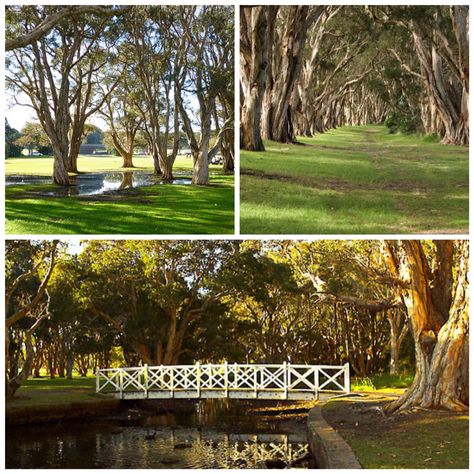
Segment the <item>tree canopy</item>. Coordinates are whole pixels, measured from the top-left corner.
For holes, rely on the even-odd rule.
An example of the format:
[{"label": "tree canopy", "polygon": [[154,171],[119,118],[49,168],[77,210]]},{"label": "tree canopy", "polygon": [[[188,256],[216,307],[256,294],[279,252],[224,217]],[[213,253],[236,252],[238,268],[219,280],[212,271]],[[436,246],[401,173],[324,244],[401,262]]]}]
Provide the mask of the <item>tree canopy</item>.
[{"label": "tree canopy", "polygon": [[363,377],[385,371],[416,371],[415,383],[392,409],[413,405],[462,409],[468,404],[468,285],[467,278],[468,242],[436,241],[134,241],[99,241],[83,242],[80,249],[58,252],[49,242],[13,241],[7,245],[7,291],[8,377],[13,381],[24,367],[27,373],[45,368],[51,376],[71,375],[74,368],[82,373],[113,364],[124,364],[129,366],[228,361],[232,362],[338,364],[349,362],[353,373]]},{"label": "tree canopy", "polygon": [[405,132],[418,131],[439,136],[443,143],[465,145],[469,141],[468,116],[469,73],[468,48],[468,6],[241,6],[241,148],[249,150],[264,150],[262,138],[285,142],[294,141],[297,135],[310,136],[343,125],[362,125],[386,122],[391,131],[400,130]]},{"label": "tree canopy", "polygon": [[86,125],[94,117],[105,119],[115,148],[123,158],[125,167],[133,167],[133,152],[138,131],[144,136],[155,164],[155,172],[167,180],[173,179],[173,164],[179,151],[181,131],[186,135],[193,158],[193,184],[209,184],[208,165],[218,151],[224,156],[225,170],[231,170],[233,161],[233,66],[234,62],[233,7],[217,6],[140,6],[126,7],[104,6],[31,6],[8,6],[6,10],[6,35],[7,41],[6,82],[15,103],[32,108],[50,143],[54,157],[53,179],[56,184],[69,185],[69,172],[76,173],[80,145],[88,133]]}]

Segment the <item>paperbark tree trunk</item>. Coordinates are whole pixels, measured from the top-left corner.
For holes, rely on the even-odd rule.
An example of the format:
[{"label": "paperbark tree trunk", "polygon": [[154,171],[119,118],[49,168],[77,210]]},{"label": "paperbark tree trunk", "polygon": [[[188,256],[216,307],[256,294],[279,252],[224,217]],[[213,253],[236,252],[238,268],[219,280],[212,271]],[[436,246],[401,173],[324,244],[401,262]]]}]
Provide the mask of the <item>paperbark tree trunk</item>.
[{"label": "paperbark tree trunk", "polygon": [[243,89],[244,100],[241,110],[241,149],[253,151],[264,151],[264,145],[261,136],[260,124],[263,96],[265,89],[265,80],[267,75],[268,57],[268,7],[262,6],[258,7],[241,7],[241,67],[242,77],[241,81]]},{"label": "paperbark tree trunk", "polygon": [[392,308],[387,311],[387,317],[389,321],[390,327],[390,374],[395,375],[399,375],[400,371],[400,351],[401,345],[407,334],[408,334],[409,328],[408,324],[402,312],[399,308]]},{"label": "paperbark tree trunk", "polygon": [[468,268],[469,248],[466,240],[459,245],[459,264],[456,287],[452,298],[452,286],[447,289],[446,282],[452,282],[453,260],[452,241],[436,242],[436,269],[430,268],[421,243],[417,241],[404,241],[399,244],[389,244],[390,264],[393,273],[403,284],[402,294],[411,323],[415,345],[416,363],[416,372],[413,384],[399,399],[389,405],[387,411],[391,412],[417,406],[428,408],[442,408],[452,410],[466,410],[469,403],[468,368],[468,311],[469,299]]},{"label": "paperbark tree trunk", "polygon": [[24,340],[25,344],[25,357],[22,368],[18,374],[11,379],[7,380],[6,387],[6,399],[11,399],[29,376],[31,372],[33,365],[34,355],[34,351],[30,334],[26,334],[26,336]]}]

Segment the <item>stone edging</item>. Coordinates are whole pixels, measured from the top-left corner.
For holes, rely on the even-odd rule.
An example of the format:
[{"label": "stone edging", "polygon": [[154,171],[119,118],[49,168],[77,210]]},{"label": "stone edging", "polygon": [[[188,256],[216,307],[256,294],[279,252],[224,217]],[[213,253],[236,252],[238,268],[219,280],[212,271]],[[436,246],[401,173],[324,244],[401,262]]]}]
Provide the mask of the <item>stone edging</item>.
[{"label": "stone edging", "polygon": [[324,469],[361,469],[361,465],[350,447],[338,433],[327,423],[322,414],[322,408],[323,404],[319,404],[310,410],[307,421],[308,437],[310,448],[319,468]]}]

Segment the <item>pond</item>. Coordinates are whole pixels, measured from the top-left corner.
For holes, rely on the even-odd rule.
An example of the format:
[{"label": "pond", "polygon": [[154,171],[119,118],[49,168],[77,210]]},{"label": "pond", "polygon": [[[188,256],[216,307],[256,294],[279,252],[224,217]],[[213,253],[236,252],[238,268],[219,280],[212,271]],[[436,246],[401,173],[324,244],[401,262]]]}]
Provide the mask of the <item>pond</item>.
[{"label": "pond", "polygon": [[8,428],[6,439],[6,468],[15,468],[244,468],[293,467],[304,468],[315,467],[309,455],[305,423],[300,420],[273,421],[254,414],[246,414],[243,407],[201,401],[195,404],[192,412],[155,415],[148,414],[138,415],[136,410],[128,410],[126,416],[92,421],[74,422],[68,421],[58,424]]},{"label": "pond", "polygon": [[[135,188],[157,184],[175,184],[186,185],[191,184],[191,176],[184,174],[175,173],[175,179],[171,181],[164,181],[158,176],[150,171],[137,170],[133,171],[123,171],[79,174],[70,177],[71,186],[57,186],[52,189],[42,193],[42,195],[55,196],[87,196],[98,195],[133,188]],[[7,175],[5,181],[6,186],[33,185],[40,185],[51,184],[51,178],[43,176],[21,175]]]}]

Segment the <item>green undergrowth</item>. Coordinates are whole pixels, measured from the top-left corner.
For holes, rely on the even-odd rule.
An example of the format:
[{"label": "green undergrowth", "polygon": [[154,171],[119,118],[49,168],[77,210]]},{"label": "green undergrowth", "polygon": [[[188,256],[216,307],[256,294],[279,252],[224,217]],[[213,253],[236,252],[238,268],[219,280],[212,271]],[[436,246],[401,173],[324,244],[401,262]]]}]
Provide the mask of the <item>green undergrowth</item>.
[{"label": "green undergrowth", "polygon": [[384,126],[344,127],[310,138],[299,138],[300,144],[284,144],[265,141],[266,152],[241,151],[241,232],[245,234],[333,234],[466,233],[468,228],[468,147],[442,145],[430,138],[413,135],[390,134]]},{"label": "green undergrowth", "polygon": [[384,374],[379,374],[369,377],[354,377],[351,381],[351,391],[390,391],[394,389],[406,389],[413,383],[413,374],[406,373],[398,375]]}]

